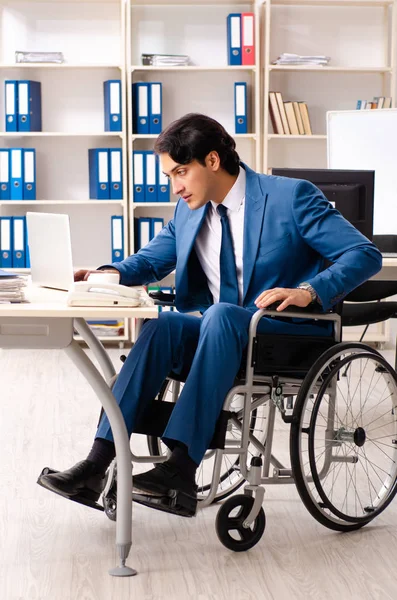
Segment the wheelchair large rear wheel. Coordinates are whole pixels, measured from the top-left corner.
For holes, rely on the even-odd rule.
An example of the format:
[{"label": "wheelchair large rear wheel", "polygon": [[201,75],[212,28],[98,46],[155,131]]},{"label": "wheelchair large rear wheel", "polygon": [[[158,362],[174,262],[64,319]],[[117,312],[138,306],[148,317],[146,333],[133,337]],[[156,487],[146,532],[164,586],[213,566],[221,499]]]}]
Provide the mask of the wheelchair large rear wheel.
[{"label": "wheelchair large rear wheel", "polygon": [[[221,501],[233,493],[242,486],[245,480],[240,471],[239,456],[231,454],[223,454],[221,471],[217,491],[213,502]],[[204,500],[210,490],[211,486],[216,450],[208,450],[205,454],[203,460],[197,469],[196,480],[198,487],[198,500]],[[251,413],[250,432],[260,444],[265,445],[266,423],[268,407],[267,403],[259,406]],[[165,381],[158,397],[159,400],[175,402],[184,384],[171,379]],[[148,435],[147,440],[150,454],[154,456],[166,455],[169,450],[158,437]],[[229,420],[226,437],[228,442],[238,445],[241,435],[241,429]],[[242,408],[240,398],[232,401],[231,408],[238,420],[241,421]],[[248,448],[248,463],[252,457],[262,454],[251,442]]]},{"label": "wheelchair large rear wheel", "polygon": [[397,377],[395,371],[379,353],[364,344],[354,343],[340,343],[324,353],[316,362],[307,375],[298,394],[291,427],[290,448],[292,469],[298,491],[307,509],[321,523],[331,529],[341,531],[349,531],[360,528],[381,513],[393,499],[397,491]]}]

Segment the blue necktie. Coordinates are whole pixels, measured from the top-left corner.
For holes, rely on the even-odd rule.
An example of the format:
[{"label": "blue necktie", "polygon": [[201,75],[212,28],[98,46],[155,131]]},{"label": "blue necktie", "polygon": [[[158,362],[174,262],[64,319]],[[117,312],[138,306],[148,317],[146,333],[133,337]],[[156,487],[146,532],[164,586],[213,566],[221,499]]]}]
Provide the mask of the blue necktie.
[{"label": "blue necktie", "polygon": [[220,256],[220,302],[225,302],[238,305],[238,284],[233,244],[228,217],[227,216],[227,208],[221,204],[217,207],[217,211],[221,218],[222,236]]}]

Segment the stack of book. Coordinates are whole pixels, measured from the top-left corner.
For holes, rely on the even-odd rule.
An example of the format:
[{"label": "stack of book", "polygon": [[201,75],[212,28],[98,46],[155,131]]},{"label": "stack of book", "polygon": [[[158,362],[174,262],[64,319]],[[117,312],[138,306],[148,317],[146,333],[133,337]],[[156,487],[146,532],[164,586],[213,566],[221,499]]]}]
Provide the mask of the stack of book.
[{"label": "stack of book", "polygon": [[384,109],[392,107],[392,97],[374,97],[373,101],[359,100],[357,101],[356,110],[376,109]]},{"label": "stack of book", "polygon": [[312,131],[310,121],[307,104],[306,102],[301,102],[291,101],[283,102],[282,95],[280,92],[269,92],[269,111],[274,133],[278,135],[312,135]]},{"label": "stack of book", "polygon": [[104,320],[86,321],[95,335],[105,337],[124,336],[124,323],[115,318],[114,320]]},{"label": "stack of book", "polygon": [[278,57],[272,64],[279,65],[288,65],[311,66],[327,66],[331,58],[323,55],[303,56],[295,54],[284,53]]},{"label": "stack of book", "polygon": [[146,54],[141,54],[142,65],[159,67],[164,66],[187,66],[190,64],[190,60],[189,56],[185,55],[158,54]]}]

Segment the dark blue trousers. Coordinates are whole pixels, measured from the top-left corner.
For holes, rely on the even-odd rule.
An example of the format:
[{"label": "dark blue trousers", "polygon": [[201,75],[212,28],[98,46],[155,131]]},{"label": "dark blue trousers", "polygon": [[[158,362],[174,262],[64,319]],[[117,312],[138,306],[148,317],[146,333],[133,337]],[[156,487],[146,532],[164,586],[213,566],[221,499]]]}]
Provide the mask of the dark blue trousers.
[{"label": "dark blue trousers", "polygon": [[[118,376],[113,392],[123,414],[129,435],[133,432],[136,416],[145,408],[145,404],[154,399],[170,371],[179,372],[189,370],[189,374],[163,435],[165,443],[176,440],[185,444],[192,459],[199,465],[211,441],[227,393],[232,386],[240,365],[243,351],[247,345],[250,320],[256,309],[250,310],[228,303],[218,303],[210,307],[201,318],[174,312],[161,312],[158,319],[147,320],[144,325]],[[286,333],[306,335],[329,335],[328,323],[291,323],[265,318],[260,321],[260,332],[265,333]],[[95,437],[113,440],[108,418],[104,414]]]}]

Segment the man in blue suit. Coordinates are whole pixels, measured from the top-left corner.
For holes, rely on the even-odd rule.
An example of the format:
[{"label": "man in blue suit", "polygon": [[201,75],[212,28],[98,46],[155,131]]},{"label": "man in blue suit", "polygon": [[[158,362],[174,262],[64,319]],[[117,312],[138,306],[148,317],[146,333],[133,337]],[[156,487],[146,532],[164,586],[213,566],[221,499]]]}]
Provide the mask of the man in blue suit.
[{"label": "man in blue suit", "polygon": [[[186,381],[163,435],[163,440],[173,450],[170,459],[146,473],[134,477],[134,487],[146,493],[165,494],[172,488],[196,500],[195,471],[209,445],[228,390],[232,387],[247,342],[250,319],[256,310],[280,301],[279,312],[291,305],[305,307],[316,301],[325,311],[381,269],[381,256],[376,247],[341,216],[314,185],[306,181],[257,174],[240,161],[232,138],[219,123],[203,115],[191,113],[171,124],[157,139],[155,150],[160,158],[162,170],[169,179],[174,193],[180,196],[173,218],[147,246],[125,260],[101,268],[114,270],[120,274],[120,283],[129,286],[160,281],[176,268],[176,306],[179,312],[161,312],[158,319],[147,321],[121,370],[113,390],[131,435],[135,424],[159,390],[169,372],[189,372]],[[83,495],[98,499],[103,486],[105,472],[116,453],[108,419],[103,415],[92,448],[87,458],[66,471],[40,477],[40,483],[49,489],[70,498]],[[292,321],[262,318],[259,331],[278,334],[330,335],[330,322]],[[89,271],[80,271],[74,276],[77,280],[87,278]],[[200,310],[202,317],[183,314]]]}]

